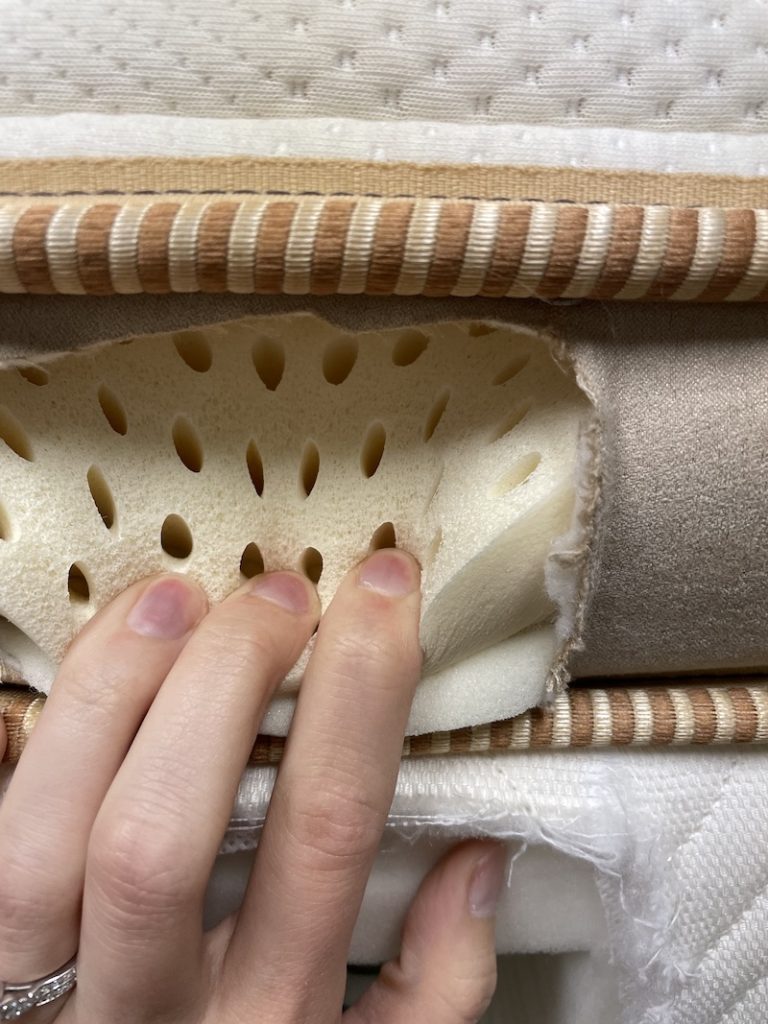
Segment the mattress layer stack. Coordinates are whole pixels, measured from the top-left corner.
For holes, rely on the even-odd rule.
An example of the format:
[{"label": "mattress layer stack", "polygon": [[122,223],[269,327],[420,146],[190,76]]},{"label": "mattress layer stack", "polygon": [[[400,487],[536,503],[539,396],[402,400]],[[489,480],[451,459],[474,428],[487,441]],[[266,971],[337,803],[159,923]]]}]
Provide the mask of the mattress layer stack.
[{"label": "mattress layer stack", "polygon": [[[55,5],[10,1],[3,12],[0,114],[0,710],[10,727],[9,761],[19,757],[70,637],[128,576],[169,565],[195,575],[215,598],[265,566],[302,568],[328,597],[344,568],[371,548],[396,542],[417,552],[426,573],[422,637],[428,657],[405,739],[400,783],[350,955],[371,965],[392,954],[405,906],[437,854],[460,835],[491,834],[516,849],[499,919],[499,952],[536,955],[538,986],[520,991],[512,1019],[540,1024],[760,1024],[768,1016],[764,780],[768,731],[768,335],[761,303],[768,299],[768,24],[761,0],[589,1],[305,0],[230,3],[213,13],[207,0],[147,0],[138,11],[101,0]],[[268,711],[210,887],[209,920],[238,904],[301,681],[301,661]],[[214,399],[225,390],[235,414],[224,424]]]}]

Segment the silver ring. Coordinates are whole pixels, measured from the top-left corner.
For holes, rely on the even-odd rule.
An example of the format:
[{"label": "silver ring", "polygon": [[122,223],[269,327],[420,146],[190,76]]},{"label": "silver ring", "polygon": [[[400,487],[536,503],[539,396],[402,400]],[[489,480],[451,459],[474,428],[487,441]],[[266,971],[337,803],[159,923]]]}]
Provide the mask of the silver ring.
[{"label": "silver ring", "polygon": [[28,983],[0,982],[0,1021],[16,1021],[38,1007],[46,1005],[68,994],[77,984],[77,970],[76,957],[72,960],[55,972],[47,976]]}]

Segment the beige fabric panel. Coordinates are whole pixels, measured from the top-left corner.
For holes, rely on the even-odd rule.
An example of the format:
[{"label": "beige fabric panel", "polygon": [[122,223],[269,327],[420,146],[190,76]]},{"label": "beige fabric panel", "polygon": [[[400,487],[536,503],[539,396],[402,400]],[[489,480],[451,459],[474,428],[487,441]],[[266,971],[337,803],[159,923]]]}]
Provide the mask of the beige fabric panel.
[{"label": "beige fabric panel", "polygon": [[226,319],[245,314],[309,308],[348,327],[363,328],[456,317],[508,319],[550,329],[564,338],[596,400],[604,423],[604,476],[599,527],[591,565],[591,583],[584,625],[583,649],[571,660],[576,676],[717,671],[768,667],[768,323],[757,307],[637,305],[374,298],[237,296],[225,295],[154,296],[108,297],[7,297],[0,305],[0,352],[6,357],[73,347],[111,337]]}]

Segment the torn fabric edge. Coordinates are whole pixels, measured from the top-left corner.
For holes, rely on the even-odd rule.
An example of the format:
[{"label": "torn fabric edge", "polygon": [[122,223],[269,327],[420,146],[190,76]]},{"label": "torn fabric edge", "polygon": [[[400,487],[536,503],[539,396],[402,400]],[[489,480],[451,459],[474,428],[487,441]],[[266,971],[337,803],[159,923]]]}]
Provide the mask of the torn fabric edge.
[{"label": "torn fabric edge", "polygon": [[569,664],[572,653],[583,648],[583,633],[591,582],[594,577],[593,564],[596,558],[598,529],[602,495],[602,424],[594,391],[574,363],[565,341],[553,339],[552,353],[565,372],[575,376],[577,384],[590,403],[590,414],[585,417],[578,443],[576,466],[574,470],[575,500],[571,526],[566,533],[554,539],[550,555],[545,566],[545,581],[547,592],[559,611],[554,625],[558,647],[545,684],[545,695],[550,699],[564,690],[571,679]]}]

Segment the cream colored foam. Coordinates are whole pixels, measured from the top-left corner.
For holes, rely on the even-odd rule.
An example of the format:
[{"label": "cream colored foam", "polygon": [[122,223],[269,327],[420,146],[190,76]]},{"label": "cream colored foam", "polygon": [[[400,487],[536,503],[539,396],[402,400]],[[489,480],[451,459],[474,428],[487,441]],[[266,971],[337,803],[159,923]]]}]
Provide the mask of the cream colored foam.
[{"label": "cream colored foam", "polygon": [[[55,357],[37,369],[7,365],[0,370],[0,580],[1,645],[17,658],[33,685],[48,691],[57,664],[80,625],[131,581],[161,570],[190,572],[217,602],[242,581],[241,557],[255,543],[267,569],[294,567],[316,574],[323,560],[318,592],[327,605],[342,575],[368,551],[373,538],[409,549],[423,566],[422,638],[426,677],[414,706],[410,731],[452,727],[513,713],[540,699],[554,644],[553,607],[544,587],[544,567],[553,538],[566,531],[572,515],[579,426],[588,402],[539,337],[529,330],[485,324],[451,323],[354,335],[304,314],[245,319],[194,331],[152,335]],[[285,732],[304,657],[283,685],[265,726]],[[246,561],[248,573],[259,567],[259,555]]]}]

